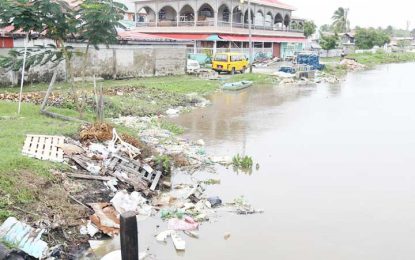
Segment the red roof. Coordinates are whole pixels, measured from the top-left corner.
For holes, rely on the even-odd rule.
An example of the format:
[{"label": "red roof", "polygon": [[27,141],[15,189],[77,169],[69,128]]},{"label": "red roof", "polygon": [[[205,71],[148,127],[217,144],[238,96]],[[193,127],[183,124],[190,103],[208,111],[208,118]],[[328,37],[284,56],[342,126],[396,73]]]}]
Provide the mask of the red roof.
[{"label": "red roof", "polygon": [[[252,36],[252,41],[257,42],[296,42],[300,43],[305,41],[305,37],[275,37],[257,36]],[[237,41],[246,42],[250,41],[248,36],[228,35],[219,35],[219,37],[225,40],[230,41]]]},{"label": "red roof", "polygon": [[207,38],[211,35],[209,34],[181,34],[163,33],[162,33],[151,34],[153,35],[157,35],[157,36],[169,38],[179,40],[207,40]]},{"label": "red roof", "polygon": [[175,39],[161,36],[153,34],[147,34],[134,31],[121,31],[123,32],[118,32],[118,35],[121,40],[143,41],[174,41]]}]

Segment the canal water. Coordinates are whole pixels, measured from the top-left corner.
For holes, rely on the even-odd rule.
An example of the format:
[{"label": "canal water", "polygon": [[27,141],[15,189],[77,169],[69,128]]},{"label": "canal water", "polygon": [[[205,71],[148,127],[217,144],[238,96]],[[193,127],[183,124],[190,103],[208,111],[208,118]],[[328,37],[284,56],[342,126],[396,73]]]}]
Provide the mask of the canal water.
[{"label": "canal water", "polygon": [[[211,96],[212,106],[179,116],[175,121],[187,129],[185,136],[194,139],[205,139],[208,154],[222,155],[247,154],[260,166],[248,174],[221,167],[217,167],[217,173],[205,173],[209,177],[221,179],[221,184],[209,186],[207,195],[218,195],[225,201],[231,201],[242,194],[254,207],[264,209],[266,213],[246,216],[223,214],[212,223],[203,224],[200,229],[200,239],[194,239],[184,236],[187,243],[185,252],[177,255],[171,242],[164,245],[156,242],[148,233],[162,231],[165,225],[155,220],[149,220],[143,223],[140,239],[144,248],[148,247],[160,259],[281,259],[285,260],[358,259],[368,260],[415,259],[415,87],[413,76],[415,65],[407,63],[382,66],[375,70],[352,73],[341,84],[294,87],[268,86],[252,87],[243,91],[215,93]],[[231,238],[224,240],[224,233],[229,233]],[[162,226],[158,229],[154,228],[157,224]]]}]

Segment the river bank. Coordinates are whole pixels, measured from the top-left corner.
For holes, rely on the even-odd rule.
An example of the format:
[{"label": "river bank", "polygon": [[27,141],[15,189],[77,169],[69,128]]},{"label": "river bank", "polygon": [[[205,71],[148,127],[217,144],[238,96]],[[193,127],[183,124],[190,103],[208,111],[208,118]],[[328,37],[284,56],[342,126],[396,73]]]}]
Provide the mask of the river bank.
[{"label": "river bank", "polygon": [[[381,51],[374,53],[349,54],[346,58],[355,60],[357,62],[367,67],[367,69],[372,69],[378,65],[395,63],[414,62],[415,60],[415,53],[387,53]],[[321,62],[326,65],[325,66],[324,72],[331,76],[341,77],[345,75],[349,71],[348,67],[340,64],[343,58],[335,57],[333,58],[321,58]]]},{"label": "river bank", "polygon": [[[86,215],[78,214],[81,209],[66,197],[64,193],[59,193],[63,186],[69,184],[51,173],[50,169],[67,172],[68,168],[59,164],[40,161],[22,156],[20,153],[25,134],[29,133],[46,134],[58,134],[72,137],[76,139],[79,131],[79,123],[67,122],[47,118],[38,114],[39,105],[25,104],[21,116],[15,116],[15,103],[2,101],[0,105],[1,119],[2,123],[0,127],[1,132],[6,134],[0,140],[1,146],[6,148],[1,150],[0,163],[0,183],[2,199],[0,205],[0,215],[3,219],[12,215],[22,218],[27,218],[26,208],[31,204],[30,212],[40,216],[49,215],[49,219],[55,216],[68,217],[65,212],[73,212],[72,220]],[[236,116],[224,107],[219,111],[224,116],[217,120],[208,120],[212,125],[216,122],[222,122],[223,126],[230,125],[225,123]],[[294,100],[306,93],[311,93],[310,88],[299,94],[294,87],[282,100]],[[70,116],[76,117],[78,112],[72,109],[56,107],[51,110]],[[135,127],[120,126],[120,132],[130,133],[138,137]],[[79,234],[78,226],[72,226],[68,229],[61,227],[58,232],[64,234],[68,231]],[[220,184],[210,190],[210,195],[220,194],[219,190],[223,188]],[[224,95],[228,98],[234,96],[240,96],[239,102],[247,101],[246,95],[235,94]],[[178,125],[184,125],[191,131],[197,133],[196,129],[192,129],[189,124],[182,124],[180,120],[174,122]],[[94,121],[94,115],[87,111],[84,118],[90,121]],[[231,202],[237,193],[228,193],[224,198]],[[65,235],[61,235],[60,240],[52,235],[49,241],[65,241]],[[58,212],[48,211],[48,208],[61,204]],[[236,140],[242,140],[241,132],[237,131],[235,136]],[[276,100],[268,100],[271,105],[280,105]],[[242,151],[236,150],[231,152],[227,151],[226,154],[231,154]],[[86,239],[85,238],[73,241],[75,244]],[[56,200],[46,201],[45,198],[56,198]],[[210,135],[206,133],[198,138],[203,138]],[[205,182],[215,177],[204,178]],[[248,92],[253,95],[255,88]],[[259,200],[254,201],[262,206]],[[206,121],[201,115],[200,120]],[[195,120],[194,115],[188,114]],[[215,139],[212,135],[210,139]],[[198,140],[193,138],[189,140]]]},{"label": "river bank", "polygon": [[[26,134],[57,135],[79,141],[81,123],[73,121],[63,121],[43,116],[39,113],[40,105],[46,85],[33,85],[24,89],[22,111],[20,115],[16,115],[17,105],[17,88],[1,88],[0,115],[1,148],[0,155],[0,222],[12,216],[36,227],[47,227],[48,233],[46,240],[51,246],[63,245],[62,254],[70,258],[71,254],[78,254],[81,249],[88,246],[88,237],[79,233],[80,220],[87,219],[89,214],[82,205],[69,197],[74,196],[83,203],[92,202],[98,191],[106,188],[100,181],[76,180],[66,177],[65,173],[75,172],[69,165],[38,160],[22,156],[21,151]],[[151,143],[151,147],[139,147],[143,153],[153,161],[174,166],[191,166],[197,156],[208,163],[212,163],[205,154],[202,141],[196,144],[191,141],[175,138],[183,132],[182,128],[166,119],[166,115],[175,115],[209,104],[203,96],[217,90],[222,82],[245,79],[261,82],[272,82],[269,76],[244,74],[228,77],[221,81],[202,80],[195,77],[169,77],[131,81],[104,81],[99,84],[104,84],[105,116],[113,124],[111,117],[134,118],[127,121],[142,120],[140,124],[144,129],[137,129],[136,125],[132,126],[125,123],[116,125],[119,135],[127,134],[140,141],[144,136],[143,130],[147,131],[147,143]],[[50,99],[49,111],[74,118],[79,118],[81,112],[74,106],[68,84],[58,83]],[[91,84],[81,84],[76,87],[81,94],[76,95],[84,100],[81,120],[91,123],[95,121],[93,89]],[[109,203],[109,196],[104,194],[101,199]],[[177,148],[186,150],[188,154],[177,152]]]}]

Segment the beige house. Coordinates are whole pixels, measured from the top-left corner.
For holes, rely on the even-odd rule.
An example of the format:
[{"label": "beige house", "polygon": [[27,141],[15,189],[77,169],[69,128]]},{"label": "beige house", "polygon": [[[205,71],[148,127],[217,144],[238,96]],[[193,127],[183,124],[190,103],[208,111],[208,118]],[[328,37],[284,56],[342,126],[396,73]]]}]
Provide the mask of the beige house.
[{"label": "beige house", "polygon": [[[188,52],[211,54],[224,51],[231,51],[248,53],[249,32],[248,3],[237,0],[136,0],[134,4],[135,10],[135,22],[136,28],[130,29],[130,35],[135,32],[140,33],[154,34],[158,36],[178,40],[189,40]],[[303,20],[291,18],[294,8],[277,0],[251,0],[251,17],[252,37],[256,55],[264,55],[276,57],[288,56],[291,52],[300,51],[305,40],[303,33]]]}]

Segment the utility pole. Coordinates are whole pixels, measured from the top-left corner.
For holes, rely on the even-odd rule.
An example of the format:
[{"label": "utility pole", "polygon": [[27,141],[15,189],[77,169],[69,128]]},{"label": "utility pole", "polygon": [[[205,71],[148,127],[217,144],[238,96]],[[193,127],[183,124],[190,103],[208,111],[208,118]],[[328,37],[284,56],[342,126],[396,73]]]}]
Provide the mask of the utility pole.
[{"label": "utility pole", "polygon": [[252,67],[253,61],[253,50],[252,35],[251,14],[251,0],[248,0],[248,18],[249,36],[249,62],[250,60],[249,69],[249,73],[252,73],[252,71],[253,65]]},{"label": "utility pole", "polygon": [[[249,73],[252,73],[252,71],[253,65],[252,67],[253,61],[253,51],[252,34],[252,26],[251,22],[252,18],[251,9],[251,0],[248,0],[248,19],[249,37],[249,62],[250,60],[249,67]],[[245,0],[240,0],[240,3],[243,4]]]}]

